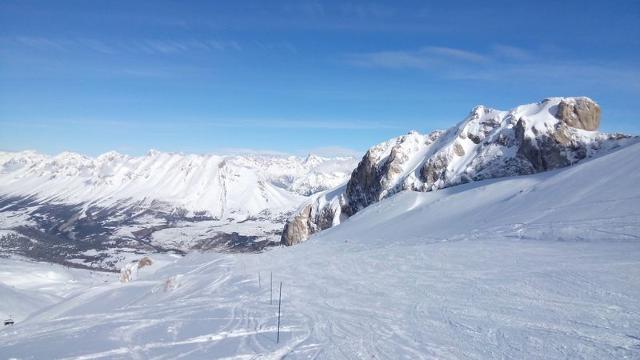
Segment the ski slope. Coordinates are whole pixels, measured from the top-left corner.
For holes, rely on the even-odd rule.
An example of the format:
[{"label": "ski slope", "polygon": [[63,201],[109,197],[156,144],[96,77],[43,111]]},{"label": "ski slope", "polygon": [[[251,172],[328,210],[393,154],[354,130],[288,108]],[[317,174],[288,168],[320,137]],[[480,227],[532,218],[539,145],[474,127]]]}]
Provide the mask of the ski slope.
[{"label": "ski slope", "polygon": [[[0,358],[138,359],[266,358],[317,359],[483,359],[487,358],[604,359],[640,358],[640,188],[640,143],[569,168],[534,175],[477,182],[426,193],[403,192],[368,207],[341,224],[318,234],[298,246],[277,249],[259,254],[227,254],[193,253],[130,283],[96,286],[31,316],[28,320],[0,331]],[[269,273],[276,283],[283,282],[283,308],[280,343],[276,343],[277,305],[270,304]]]},{"label": "ski slope", "polygon": [[106,282],[112,282],[117,279],[114,274],[90,271],[66,267],[56,264],[32,261],[18,257],[11,257],[7,258],[0,258],[0,312],[0,321],[10,317],[15,321],[20,322],[33,312],[52,305],[77,292],[82,291],[88,287],[100,285]]}]

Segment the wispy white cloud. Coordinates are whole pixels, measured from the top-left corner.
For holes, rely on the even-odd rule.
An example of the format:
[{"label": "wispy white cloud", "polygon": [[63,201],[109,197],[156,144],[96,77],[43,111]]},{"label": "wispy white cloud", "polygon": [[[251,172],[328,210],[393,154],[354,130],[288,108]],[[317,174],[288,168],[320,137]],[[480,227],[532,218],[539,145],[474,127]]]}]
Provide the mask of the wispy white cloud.
[{"label": "wispy white cloud", "polygon": [[319,119],[298,119],[250,118],[238,118],[234,119],[223,119],[197,120],[191,123],[195,126],[209,127],[248,128],[257,128],[308,129],[345,130],[362,130],[385,129],[396,129],[398,126],[382,122],[368,121],[345,119],[335,119],[331,120]]},{"label": "wispy white cloud", "polygon": [[170,54],[183,53],[197,51],[239,51],[243,49],[237,41],[209,39],[203,40],[190,39],[186,40],[169,40],[149,39],[138,41],[134,44],[127,44],[126,47],[130,50],[140,50],[152,54]]},{"label": "wispy white cloud", "polygon": [[444,47],[434,47],[432,46],[421,49],[420,52],[431,56],[437,56],[443,58],[452,59],[475,63],[482,63],[487,62],[491,59],[485,55],[475,52],[456,48]]},{"label": "wispy white cloud", "polygon": [[493,46],[494,54],[498,57],[502,57],[510,60],[514,60],[525,61],[533,59],[533,55],[529,51],[522,48],[508,45],[497,44]]},{"label": "wispy white cloud", "polygon": [[433,60],[416,52],[400,51],[378,51],[380,52],[375,52],[352,54],[348,54],[344,57],[347,62],[354,65],[364,67],[397,68],[411,68],[422,69],[431,67],[433,64]]},{"label": "wispy white cloud", "polygon": [[417,50],[399,51],[384,51],[353,54],[347,54],[345,57],[346,61],[352,64],[367,67],[402,68],[429,69],[451,61],[473,63],[485,63],[491,61],[488,56],[476,52],[455,48],[430,46],[421,48]]},{"label": "wispy white cloud", "polygon": [[570,82],[576,84],[587,84],[593,86],[622,89],[640,90],[640,71],[637,67],[624,64],[602,64],[588,63],[580,61],[566,61],[562,62],[537,62],[507,66],[501,69],[497,68],[487,72],[490,75],[496,80],[505,81],[511,81],[524,80],[544,82]]},{"label": "wispy white cloud", "polygon": [[112,127],[154,130],[161,131],[165,130],[171,131],[177,128],[184,129],[187,123],[191,129],[222,128],[243,128],[254,129],[258,128],[269,129],[314,129],[337,130],[364,130],[387,129],[399,129],[397,125],[382,122],[355,120],[295,119],[253,118],[193,118],[184,117],[163,121],[146,121],[119,119],[72,119],[68,118],[60,119],[0,119],[0,125],[16,127],[48,127],[53,126]]},{"label": "wispy white cloud", "polygon": [[64,50],[69,45],[69,41],[63,41],[59,39],[52,39],[44,37],[20,36],[10,39],[17,43],[29,47],[41,49],[47,49]]},{"label": "wispy white cloud", "polygon": [[290,3],[285,4],[282,8],[286,14],[287,13],[297,15],[308,16],[312,16],[317,17],[325,15],[325,8],[324,4],[318,1],[295,1]]},{"label": "wispy white cloud", "polygon": [[234,40],[214,39],[163,39],[159,38],[149,39],[133,39],[121,41],[90,38],[56,38],[19,36],[17,37],[5,37],[0,39],[4,45],[22,46],[39,50],[49,51],[52,50],[59,51],[88,50],[106,54],[131,53],[142,53],[163,55],[184,53],[188,52],[239,51],[243,50],[243,46],[239,42]]},{"label": "wispy white cloud", "polygon": [[222,128],[267,128],[290,129],[314,129],[337,130],[362,130],[385,129],[394,129],[398,126],[380,122],[344,119],[327,120],[323,119],[288,119],[266,118],[228,118],[226,119],[198,119],[189,122],[192,126]]},{"label": "wispy white cloud", "polygon": [[[536,52],[519,47],[501,44],[497,44],[487,48],[484,53],[454,48],[429,46],[414,50],[370,52],[344,55],[344,61],[352,65],[364,67],[396,69],[411,69],[423,71],[445,79],[513,82],[511,81],[530,82],[551,81],[557,84],[561,82],[570,82],[574,84],[593,85],[600,84],[611,88],[640,90],[640,71],[637,67],[622,63],[611,63],[593,62],[583,59],[558,60],[549,56],[536,56]],[[545,53],[544,49],[538,52]]]},{"label": "wispy white cloud", "polygon": [[394,8],[380,4],[374,3],[365,3],[343,2],[339,7],[341,14],[345,16],[352,16],[357,17],[362,19],[373,18],[382,18],[389,17],[394,15],[396,11]]},{"label": "wispy white cloud", "polygon": [[118,53],[117,47],[112,44],[106,44],[105,42],[94,39],[83,39],[85,38],[76,40],[78,44],[94,51],[101,53],[110,55]]},{"label": "wispy white cloud", "polygon": [[278,53],[283,53],[298,54],[298,48],[290,42],[283,41],[277,42],[268,42],[256,41],[255,43],[258,48],[262,50],[272,51]]}]

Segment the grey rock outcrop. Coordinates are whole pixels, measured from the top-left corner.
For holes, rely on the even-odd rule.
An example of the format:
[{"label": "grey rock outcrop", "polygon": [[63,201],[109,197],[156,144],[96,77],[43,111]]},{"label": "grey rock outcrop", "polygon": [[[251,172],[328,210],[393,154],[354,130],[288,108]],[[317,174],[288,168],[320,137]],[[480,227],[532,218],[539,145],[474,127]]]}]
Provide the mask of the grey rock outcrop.
[{"label": "grey rock outcrop", "polygon": [[283,232],[281,242],[285,245],[290,246],[305,240],[306,236],[312,232],[311,229],[313,225],[310,220],[312,207],[312,204],[307,204],[285,225]]},{"label": "grey rock outcrop", "polygon": [[342,213],[343,209],[338,210],[330,206],[320,206],[312,203],[306,205],[286,223],[283,232],[281,239],[281,244],[288,246],[294,245],[307,239],[310,234],[332,227],[336,213]]},{"label": "grey rock outcrop", "polygon": [[[344,207],[344,212],[349,216],[351,216],[361,209],[378,200],[379,195],[382,189],[381,182],[382,169],[378,168],[376,159],[371,149],[363,157],[361,161],[353,172],[351,177],[346,186],[346,194],[350,201],[350,206]],[[392,166],[387,165],[387,171]]]},{"label": "grey rock outcrop", "polygon": [[559,101],[557,112],[555,116],[570,127],[590,131],[594,131],[598,129],[600,124],[601,111],[599,106],[594,102],[587,98],[575,98],[575,99]]}]

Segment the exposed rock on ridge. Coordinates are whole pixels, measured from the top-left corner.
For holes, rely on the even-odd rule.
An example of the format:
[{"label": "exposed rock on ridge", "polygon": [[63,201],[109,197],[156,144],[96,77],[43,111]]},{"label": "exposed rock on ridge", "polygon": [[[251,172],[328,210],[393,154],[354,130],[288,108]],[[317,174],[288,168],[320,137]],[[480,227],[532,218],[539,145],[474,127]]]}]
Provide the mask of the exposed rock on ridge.
[{"label": "exposed rock on ridge", "polygon": [[347,184],[331,191],[316,196],[288,221],[280,241],[287,246],[306,240],[311,234],[338,224],[362,209],[393,194],[404,190],[431,191],[473,181],[509,176],[530,174],[571,165],[576,162],[633,141],[627,135],[595,133],[600,123],[600,107],[591,99],[584,97],[572,98],[548,98],[539,103],[520,106],[509,111],[500,111],[480,106],[475,107],[464,121],[445,131],[437,131],[424,135],[414,132],[387,141],[369,149],[353,172]]},{"label": "exposed rock on ridge", "polygon": [[572,101],[562,100],[558,105],[557,112],[555,116],[569,126],[575,128],[590,131],[594,131],[598,129],[600,122],[601,111],[599,106],[594,102],[585,98],[577,98]]}]

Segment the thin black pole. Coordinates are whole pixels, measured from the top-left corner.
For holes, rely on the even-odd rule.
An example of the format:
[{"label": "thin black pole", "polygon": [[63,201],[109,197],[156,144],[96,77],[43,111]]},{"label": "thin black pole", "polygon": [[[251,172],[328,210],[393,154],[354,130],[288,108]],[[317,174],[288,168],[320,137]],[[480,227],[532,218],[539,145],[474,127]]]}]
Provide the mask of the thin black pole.
[{"label": "thin black pole", "polygon": [[282,286],[282,282],[280,282],[279,298],[278,305],[278,313],[277,332],[277,343],[279,343],[279,330],[280,326],[281,308],[281,304]]},{"label": "thin black pole", "polygon": [[272,305],[273,295],[273,293],[272,272],[270,274],[270,305]]}]

